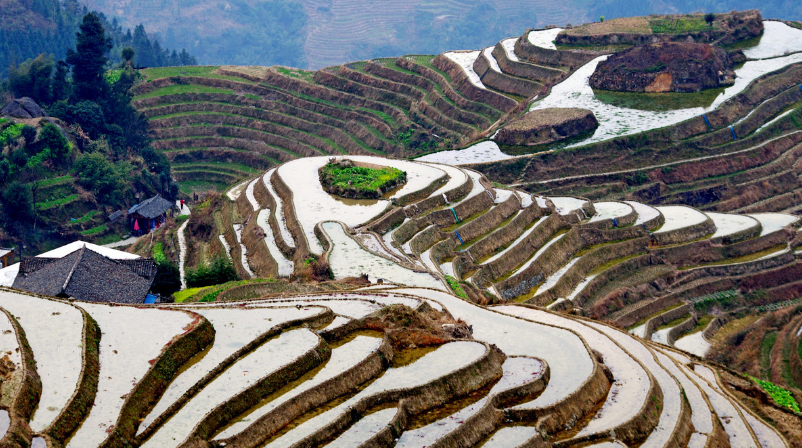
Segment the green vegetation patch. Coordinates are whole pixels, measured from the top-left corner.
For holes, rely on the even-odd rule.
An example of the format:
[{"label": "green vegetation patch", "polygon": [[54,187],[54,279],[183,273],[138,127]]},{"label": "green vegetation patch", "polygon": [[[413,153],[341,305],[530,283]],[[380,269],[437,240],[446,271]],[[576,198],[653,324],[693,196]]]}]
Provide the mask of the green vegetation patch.
[{"label": "green vegetation patch", "polygon": [[107,227],[104,223],[100,225],[84,231],[80,232],[82,236],[89,236],[96,235],[106,230]]},{"label": "green vegetation patch", "polygon": [[21,135],[21,131],[24,126],[23,124],[13,124],[0,131],[0,148],[4,147],[8,142],[18,139]]},{"label": "green vegetation patch", "polygon": [[359,166],[347,159],[330,162],[319,170],[320,183],[327,192],[343,197],[357,199],[378,199],[385,193],[403,185],[407,180],[406,172],[390,167],[377,167]]},{"label": "green vegetation patch", "polygon": [[233,90],[206,86],[181,84],[179,85],[174,85],[161,88],[152,91],[141,95],[136,96],[132,99],[135,101],[151,98],[170,95],[175,95],[185,93],[212,93],[233,94]]},{"label": "green vegetation patch", "polygon": [[776,403],[797,413],[801,412],[799,406],[789,391],[770,382],[761,380],[750,376],[750,378],[762,387],[772,398]]},{"label": "green vegetation patch", "polygon": [[708,25],[703,16],[690,16],[677,18],[674,17],[656,18],[649,21],[650,28],[654,34],[680,34],[704,31],[710,29],[710,25]]},{"label": "green vegetation patch", "polygon": [[36,208],[40,210],[46,210],[71,203],[79,200],[80,196],[77,194],[71,194],[71,195],[57,199],[49,201],[41,202],[36,203]]},{"label": "green vegetation patch", "polygon": [[445,278],[449,286],[456,295],[464,300],[468,300],[468,296],[458,281],[453,277],[446,275]]}]

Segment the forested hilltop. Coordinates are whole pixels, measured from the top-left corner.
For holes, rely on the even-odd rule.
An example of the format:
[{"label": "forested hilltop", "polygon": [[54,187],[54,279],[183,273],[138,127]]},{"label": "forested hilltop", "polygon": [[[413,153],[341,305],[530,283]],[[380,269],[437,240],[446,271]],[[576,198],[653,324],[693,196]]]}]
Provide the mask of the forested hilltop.
[{"label": "forested hilltop", "polygon": [[[75,0],[0,0],[0,79],[8,77],[10,67],[16,68],[41,54],[51,55],[56,59],[63,59],[66,55],[67,49],[75,47],[76,33],[83,16],[89,12],[86,6]],[[132,47],[135,51],[135,65],[149,67],[175,65],[193,65],[197,62],[186,50],[178,51],[162,47],[158,40],[150,38],[143,25],[131,26],[132,30],[123,28],[115,17],[109,20],[101,12],[98,16],[112,42],[112,49],[109,54],[111,63],[119,64],[122,60],[120,52],[123,47]]]},{"label": "forested hilltop", "polygon": [[128,234],[124,220],[108,221],[107,216],[157,194],[173,199],[178,191],[172,181],[169,161],[151,148],[146,118],[131,106],[131,89],[138,77],[135,67],[136,53],[130,46],[120,50],[106,31],[103,18],[94,13],[88,13],[81,18],[74,46],[66,52],[66,57],[56,62],[50,56],[40,55],[11,70],[10,91],[6,94],[18,99],[4,105],[0,120],[0,202],[3,212],[0,227],[0,247],[26,247],[35,254],[64,242],[79,239],[115,241]]}]

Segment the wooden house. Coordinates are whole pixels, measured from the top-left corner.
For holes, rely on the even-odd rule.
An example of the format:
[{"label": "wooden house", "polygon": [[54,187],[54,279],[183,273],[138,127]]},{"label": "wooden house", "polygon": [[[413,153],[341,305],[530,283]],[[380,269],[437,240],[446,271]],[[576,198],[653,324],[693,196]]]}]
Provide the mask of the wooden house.
[{"label": "wooden house", "polygon": [[175,204],[158,195],[142,202],[134,206],[128,210],[128,218],[132,231],[136,234],[141,234],[148,233],[164,224],[168,213],[172,214]]}]

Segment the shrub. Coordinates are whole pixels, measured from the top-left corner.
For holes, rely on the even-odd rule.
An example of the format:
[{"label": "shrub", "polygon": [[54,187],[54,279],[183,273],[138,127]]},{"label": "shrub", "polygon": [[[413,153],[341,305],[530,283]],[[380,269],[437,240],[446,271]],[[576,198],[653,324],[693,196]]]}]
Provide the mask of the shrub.
[{"label": "shrub", "polygon": [[449,286],[456,295],[461,298],[465,300],[469,299],[467,294],[457,280],[453,277],[449,276],[444,276]]},{"label": "shrub", "polygon": [[31,145],[35,140],[37,135],[37,131],[35,127],[28,125],[24,125],[21,129],[21,134],[25,141],[25,145]]},{"label": "shrub", "polygon": [[189,270],[186,274],[187,287],[197,287],[208,286],[239,280],[239,277],[233,265],[232,261],[226,258],[218,257],[208,264],[201,264],[195,269]]},{"label": "shrub", "polygon": [[789,391],[770,382],[757,379],[753,377],[749,377],[764,389],[772,398],[776,403],[793,411],[799,414],[800,408]]},{"label": "shrub", "polygon": [[44,146],[50,150],[50,156],[54,159],[58,160],[62,159],[68,155],[70,151],[70,143],[57,126],[47,123],[49,124],[44,125],[39,133],[39,139]]},{"label": "shrub", "polygon": [[180,272],[177,266],[166,258],[162,252],[161,258],[157,258],[155,250],[154,251],[154,260],[156,261],[157,273],[153,283],[151,287],[151,291],[164,296],[168,296],[180,290],[181,287]]},{"label": "shrub", "polygon": [[33,217],[34,212],[33,207],[33,199],[31,190],[28,185],[17,182],[13,182],[7,187],[3,193],[3,208],[6,214],[11,220],[18,221],[23,221],[28,220]]}]

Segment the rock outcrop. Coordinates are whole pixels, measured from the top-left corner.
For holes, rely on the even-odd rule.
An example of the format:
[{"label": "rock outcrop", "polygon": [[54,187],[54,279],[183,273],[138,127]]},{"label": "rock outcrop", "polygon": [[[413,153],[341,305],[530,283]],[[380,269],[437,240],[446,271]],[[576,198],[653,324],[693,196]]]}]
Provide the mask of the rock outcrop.
[{"label": "rock outcrop", "polygon": [[548,108],[531,111],[510,123],[499,131],[495,139],[497,143],[510,146],[532,146],[548,144],[594,131],[600,124],[590,110],[576,108]]},{"label": "rock outcrop", "polygon": [[10,102],[0,110],[0,116],[6,116],[23,119],[29,119],[43,117],[47,115],[45,113],[41,108],[34,100],[28,97],[18,98]]},{"label": "rock outcrop", "polygon": [[671,42],[660,43],[634,47],[611,56],[606,60],[599,63],[589,82],[594,89],[634,92],[694,92],[704,89],[713,88],[733,84],[735,75],[731,69],[734,59],[723,49],[706,44]]}]

